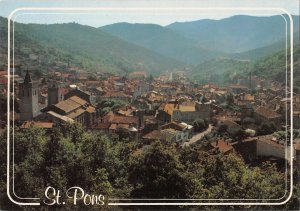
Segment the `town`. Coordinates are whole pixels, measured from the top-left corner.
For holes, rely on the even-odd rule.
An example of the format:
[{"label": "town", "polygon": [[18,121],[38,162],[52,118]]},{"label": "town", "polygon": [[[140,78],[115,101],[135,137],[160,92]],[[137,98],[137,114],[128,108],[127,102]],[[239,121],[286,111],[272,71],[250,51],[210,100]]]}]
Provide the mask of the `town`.
[{"label": "town", "polygon": [[[202,150],[212,154],[235,154],[243,159],[248,164],[268,160],[276,163],[284,169],[286,161],[290,162],[290,141],[286,132],[290,129],[290,99],[291,91],[285,84],[268,79],[263,79],[251,74],[243,78],[233,78],[232,83],[221,86],[214,84],[199,84],[188,78],[186,71],[167,72],[154,77],[143,71],[132,72],[122,76],[110,73],[88,72],[76,67],[71,67],[63,71],[54,71],[40,77],[33,76],[30,71],[16,65],[11,67],[11,93],[9,93],[13,103],[9,114],[10,120],[20,131],[33,126],[51,131],[54,125],[62,127],[66,124],[75,122],[81,125],[85,130],[94,132],[101,131],[109,136],[114,135],[119,141],[134,140],[140,143],[141,150],[156,140],[167,143],[174,143],[180,148],[189,147],[195,145],[200,145]],[[293,94],[293,106],[294,130],[300,129],[300,94]],[[1,95],[6,96],[8,75],[4,68],[0,73]],[[293,142],[299,165],[300,140],[296,138]],[[8,113],[1,109],[1,124],[5,126]],[[3,100],[1,106],[6,106]]]}]

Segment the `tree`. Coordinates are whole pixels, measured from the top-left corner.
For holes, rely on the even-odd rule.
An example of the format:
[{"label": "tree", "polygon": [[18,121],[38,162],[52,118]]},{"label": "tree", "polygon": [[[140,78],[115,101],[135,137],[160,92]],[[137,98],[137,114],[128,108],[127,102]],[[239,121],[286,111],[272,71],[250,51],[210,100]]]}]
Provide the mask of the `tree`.
[{"label": "tree", "polygon": [[[201,146],[178,148],[174,145],[157,141],[146,147],[140,148],[139,143],[130,140],[125,143],[115,140],[102,133],[84,132],[80,125],[69,125],[62,129],[56,126],[47,135],[43,129],[33,127],[21,131],[15,130],[15,158],[15,172],[16,176],[15,191],[21,196],[43,196],[46,186],[50,185],[65,191],[65,187],[80,186],[87,192],[92,194],[102,192],[106,197],[143,198],[167,198],[171,199],[186,198],[203,198],[214,199],[225,198],[236,199],[241,198],[276,199],[284,195],[285,175],[277,170],[275,165],[268,162],[256,167],[250,167],[245,164],[242,159],[234,154],[227,155],[221,154],[213,155],[203,151]],[[0,188],[5,193],[5,163],[1,162]],[[6,137],[2,134],[0,142],[0,159],[5,161],[5,152]],[[287,207],[296,208],[297,199],[295,196]],[[1,205],[6,203],[4,198],[0,198]],[[66,205],[65,209],[73,208]],[[295,192],[299,191],[298,185]],[[83,207],[87,210],[91,207]]]},{"label": "tree", "polygon": [[142,155],[137,157],[133,156],[129,164],[129,180],[134,188],[131,194],[132,197],[147,198],[179,198],[186,197],[185,182],[183,168],[180,162],[174,147],[165,147],[159,142],[157,141],[151,145],[148,150],[142,153]]},{"label": "tree", "polygon": [[227,125],[223,123],[221,123],[217,129],[218,132],[222,134],[227,132],[228,128],[228,125]]},{"label": "tree", "polygon": [[276,131],[276,128],[274,124],[269,122],[264,122],[258,127],[257,131],[258,135],[265,135],[270,134]]},{"label": "tree", "polygon": [[238,127],[237,129],[232,132],[231,136],[234,140],[239,141],[240,141],[246,137],[247,135],[245,131],[246,130],[241,129],[243,128]]},{"label": "tree", "polygon": [[[43,154],[45,149],[46,138],[45,131],[39,128],[31,127],[26,129],[20,133],[20,132],[15,133],[15,169],[15,181],[19,181],[15,185],[16,190],[18,190],[18,195],[25,197],[29,195],[32,196],[38,197],[44,190],[43,168],[44,158]],[[26,189],[23,188],[26,187]]]},{"label": "tree", "polygon": [[193,122],[194,130],[196,132],[200,132],[204,130],[208,127],[208,122],[202,119],[199,118],[197,119]]},{"label": "tree", "polygon": [[152,74],[150,74],[148,80],[150,83],[153,82],[154,79]]},{"label": "tree", "polygon": [[234,98],[233,94],[229,93],[226,95],[226,102],[228,106],[229,104],[229,106],[234,104]]}]

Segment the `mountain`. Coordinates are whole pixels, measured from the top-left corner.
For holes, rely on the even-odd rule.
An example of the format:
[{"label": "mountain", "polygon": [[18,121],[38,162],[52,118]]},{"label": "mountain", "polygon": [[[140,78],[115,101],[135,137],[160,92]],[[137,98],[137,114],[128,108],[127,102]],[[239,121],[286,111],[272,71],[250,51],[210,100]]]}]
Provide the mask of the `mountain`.
[{"label": "mountain", "polygon": [[[243,77],[247,76],[250,72],[254,75],[264,78],[268,78],[284,83],[286,75],[286,50],[281,50],[268,56],[252,62],[248,61],[227,58],[217,59],[213,59],[200,64],[191,70],[190,74],[190,78],[194,80],[198,81],[202,83],[217,83],[224,84],[230,82],[236,76]],[[300,92],[300,48],[299,44],[294,46],[293,56],[294,60],[294,87]],[[289,60],[287,65],[288,71],[290,67]],[[290,53],[288,49],[288,58],[290,58]]]},{"label": "mountain", "polygon": [[[251,71],[255,74],[262,77],[271,78],[278,81],[282,81],[282,83],[285,79],[286,73],[286,67],[290,70],[290,49],[288,49],[287,54],[287,56],[288,60],[286,64],[286,50],[282,50],[264,58],[262,58],[254,63],[252,68]],[[293,64],[294,74],[294,85],[298,86],[300,89],[300,47],[299,45],[295,45],[293,51],[293,56],[294,60]]]},{"label": "mountain", "polygon": [[213,51],[201,47],[193,40],[189,39],[177,32],[159,25],[153,24],[139,24],[121,23],[117,23],[101,27],[100,29],[117,37],[121,39],[141,46],[165,56],[169,57],[188,64],[197,64],[206,60],[213,58],[222,54],[221,52]]},{"label": "mountain", "polygon": [[[258,60],[264,57],[268,56],[281,50],[286,48],[286,43],[286,39],[283,39],[279,41],[270,45],[247,51],[246,52],[231,54],[228,56],[231,58],[243,60],[249,60],[253,61]],[[295,45],[299,44],[299,31],[293,34],[294,39],[294,43]],[[289,38],[287,41],[288,43],[287,43],[289,46]]]},{"label": "mountain", "polygon": [[[15,23],[15,38],[16,36],[15,46],[16,52],[25,50],[35,54],[39,57],[45,56],[50,58],[54,58],[58,59],[57,64],[60,60],[56,57],[57,52],[63,53],[61,56],[72,57],[69,61],[79,63],[84,67],[94,71],[111,72],[127,72],[139,70],[145,70],[149,72],[156,73],[167,70],[172,70],[179,67],[184,67],[181,63],[175,60],[163,56],[142,47],[126,42],[99,29],[74,23],[41,25],[42,24],[25,24]],[[4,28],[7,23],[7,18],[1,21]],[[29,61],[30,54],[21,56]],[[41,49],[34,49],[31,47],[38,47]],[[32,45],[27,45],[29,41]]]},{"label": "mountain", "polygon": [[221,84],[225,84],[233,77],[242,73],[248,72],[248,71],[251,66],[251,62],[242,60],[238,60],[229,58],[214,58],[214,59],[207,61],[204,62],[194,67],[189,74],[191,79],[200,82],[201,84],[214,83]]},{"label": "mountain", "polygon": [[[259,17],[240,15],[224,18],[226,19],[216,20],[206,19],[189,22],[176,22],[167,26],[167,28],[174,30],[188,38],[196,41],[198,45],[208,49],[231,53],[239,53],[270,45],[279,41],[285,37],[285,22],[282,16]],[[299,31],[299,16],[293,16],[294,24],[294,31]]]}]

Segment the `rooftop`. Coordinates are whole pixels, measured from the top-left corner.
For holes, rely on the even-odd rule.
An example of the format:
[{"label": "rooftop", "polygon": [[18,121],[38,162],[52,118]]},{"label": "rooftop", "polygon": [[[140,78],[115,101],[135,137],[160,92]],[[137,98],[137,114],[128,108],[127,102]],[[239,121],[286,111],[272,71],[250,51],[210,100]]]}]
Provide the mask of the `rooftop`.
[{"label": "rooftop", "polygon": [[31,126],[36,127],[47,129],[49,129],[53,128],[53,123],[51,122],[39,122],[29,121],[25,121],[20,127],[20,128],[25,129],[31,127]]},{"label": "rooftop", "polygon": [[225,153],[230,151],[234,149],[233,148],[231,144],[227,142],[222,139],[220,140],[219,140],[215,142],[211,143],[211,144],[213,147],[218,149],[221,153]]},{"label": "rooftop", "polygon": [[281,115],[271,110],[264,107],[259,107],[255,109],[255,112],[260,115],[267,118],[268,119],[277,118],[281,117]]}]

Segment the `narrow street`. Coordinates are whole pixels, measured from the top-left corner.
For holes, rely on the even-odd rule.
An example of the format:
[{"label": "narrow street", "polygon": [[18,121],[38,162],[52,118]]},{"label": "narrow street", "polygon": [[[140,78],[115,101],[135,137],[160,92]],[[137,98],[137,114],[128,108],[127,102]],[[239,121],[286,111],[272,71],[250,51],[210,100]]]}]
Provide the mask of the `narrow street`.
[{"label": "narrow street", "polygon": [[207,134],[211,132],[212,128],[212,126],[213,125],[209,124],[209,127],[204,131],[200,133],[196,134],[188,141],[181,144],[182,147],[187,146],[187,147],[192,144],[196,142],[202,138]]}]

